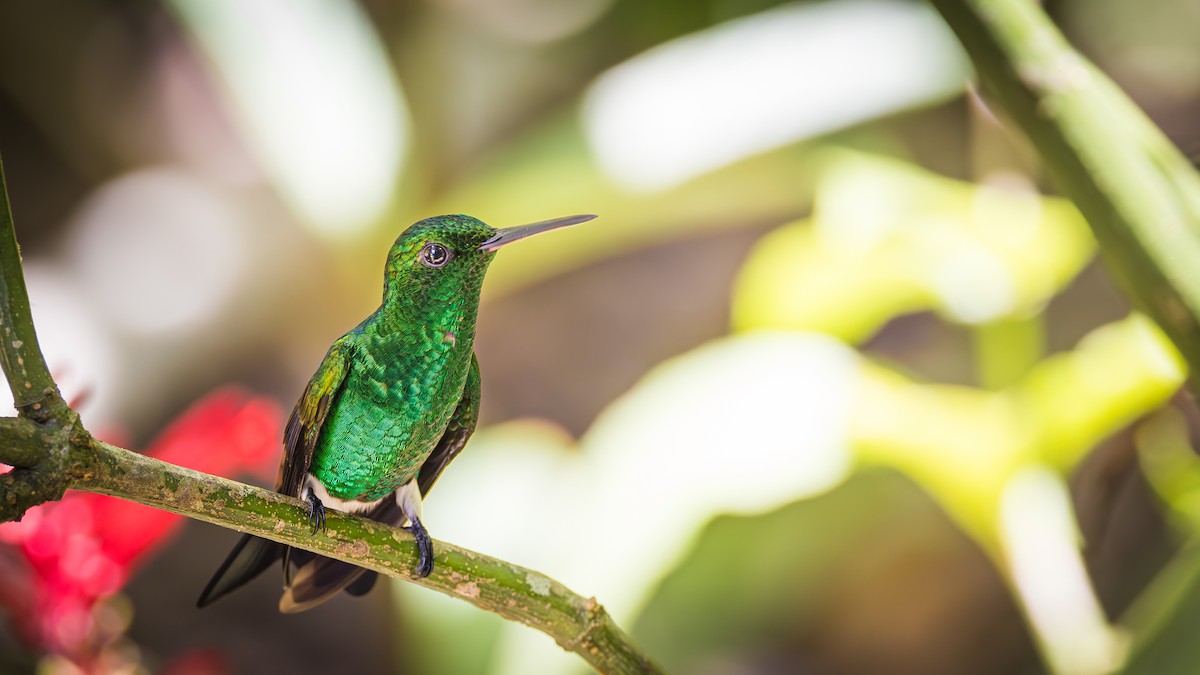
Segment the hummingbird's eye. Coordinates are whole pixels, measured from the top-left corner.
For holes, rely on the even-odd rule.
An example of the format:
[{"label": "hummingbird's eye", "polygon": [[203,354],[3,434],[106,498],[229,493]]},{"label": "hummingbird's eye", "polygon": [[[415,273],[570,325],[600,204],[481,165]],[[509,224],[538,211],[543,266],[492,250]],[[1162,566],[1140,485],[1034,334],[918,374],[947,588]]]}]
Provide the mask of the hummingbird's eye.
[{"label": "hummingbird's eye", "polygon": [[426,244],[420,253],[420,259],[423,264],[432,268],[439,268],[444,266],[452,257],[450,250],[446,247],[440,244],[431,242]]}]

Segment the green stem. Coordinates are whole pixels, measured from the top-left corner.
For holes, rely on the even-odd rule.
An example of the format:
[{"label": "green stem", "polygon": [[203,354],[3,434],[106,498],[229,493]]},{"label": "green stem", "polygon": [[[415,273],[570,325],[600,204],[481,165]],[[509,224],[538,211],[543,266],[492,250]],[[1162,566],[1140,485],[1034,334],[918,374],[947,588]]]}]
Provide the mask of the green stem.
[{"label": "green stem", "polygon": [[958,36],[971,57],[987,90],[1030,138],[1058,185],[1076,204],[1094,230],[1105,263],[1134,301],[1163,328],[1195,372],[1200,372],[1200,186],[1200,176],[1171,143],[1106,76],[1072,49],[1035,1],[1025,0],[931,0]]},{"label": "green stem", "polygon": [[0,340],[0,363],[11,388],[15,406],[23,414],[27,414],[37,419],[46,419],[61,407],[65,407],[57,395],[58,391],[41,352],[33,326],[17,241],[4,177],[3,164],[0,160]]}]

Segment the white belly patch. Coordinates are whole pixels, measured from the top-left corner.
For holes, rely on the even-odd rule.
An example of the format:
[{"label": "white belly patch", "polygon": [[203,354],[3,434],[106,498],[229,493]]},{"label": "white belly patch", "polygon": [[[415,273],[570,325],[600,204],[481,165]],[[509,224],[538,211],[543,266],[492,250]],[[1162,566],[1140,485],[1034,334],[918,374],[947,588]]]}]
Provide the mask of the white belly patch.
[{"label": "white belly patch", "polygon": [[378,505],[384,498],[367,502],[355,500],[342,500],[331,496],[319,479],[309,473],[305,475],[305,480],[299,496],[300,499],[305,500],[310,492],[318,498],[324,506],[348,513],[364,513]]},{"label": "white belly patch", "polygon": [[[319,479],[310,474],[306,474],[304,483],[298,496],[301,500],[306,500],[309,493],[315,495],[324,506],[348,513],[360,514],[369,511],[382,502],[387,496],[373,501],[343,500],[331,496]],[[394,498],[406,517],[420,519],[422,515],[422,499],[417,481],[415,478],[396,490],[394,494]]]}]

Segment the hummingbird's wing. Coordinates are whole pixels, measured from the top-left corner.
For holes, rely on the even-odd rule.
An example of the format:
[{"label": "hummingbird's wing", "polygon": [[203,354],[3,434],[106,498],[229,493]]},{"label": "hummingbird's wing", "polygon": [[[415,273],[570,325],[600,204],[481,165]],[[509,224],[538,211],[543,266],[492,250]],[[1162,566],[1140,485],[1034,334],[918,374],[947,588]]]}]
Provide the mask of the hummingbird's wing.
[{"label": "hummingbird's wing", "polygon": [[[292,553],[292,560],[300,566],[280,602],[280,610],[286,613],[303,611],[323,602],[343,589],[353,595],[363,595],[371,589],[378,577],[377,573],[343,562],[297,550]],[[480,373],[476,357],[472,353],[472,360],[461,399],[443,435],[421,468],[417,480],[422,496],[426,495],[442,471],[460,452],[473,432],[477,423],[480,394]],[[396,526],[402,525],[405,517],[395,499],[386,499],[364,515],[370,519]]]},{"label": "hummingbird's wing", "polygon": [[[312,456],[320,430],[329,411],[343,387],[353,347],[348,335],[333,344],[293,410],[284,434],[285,453],[282,457],[276,490],[297,498]],[[284,561],[285,577],[288,570],[287,562],[290,548],[282,544],[245,534],[238,542],[206,586],[197,603],[202,608],[247,583],[282,557]]]},{"label": "hummingbird's wing", "polygon": [[418,477],[418,484],[422,497],[427,494],[446,466],[459,454],[476,427],[479,407],[481,382],[479,367],[476,355],[472,352],[472,358],[462,397],[446,429],[434,450],[422,465]]},{"label": "hummingbird's wing", "polygon": [[284,451],[279,470],[276,491],[298,498],[321,431],[330,410],[334,405],[344,386],[354,350],[352,333],[342,337],[331,346],[320,366],[309,382],[293,410],[285,429],[284,438]]}]

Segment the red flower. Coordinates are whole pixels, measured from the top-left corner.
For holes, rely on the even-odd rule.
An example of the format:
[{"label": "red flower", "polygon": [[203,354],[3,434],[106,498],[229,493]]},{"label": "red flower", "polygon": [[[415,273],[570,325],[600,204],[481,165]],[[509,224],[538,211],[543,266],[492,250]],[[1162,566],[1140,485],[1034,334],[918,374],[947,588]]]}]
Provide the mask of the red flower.
[{"label": "red flower", "polygon": [[[106,635],[95,614],[98,603],[119,591],[146,555],[165,543],[183,521],[181,516],[126,501],[92,493],[70,492],[62,500],[30,509],[20,522],[0,524],[0,554],[0,604],[5,607],[19,636],[37,651],[64,655],[85,671],[93,670],[95,658],[116,635]],[[252,474],[272,479],[280,450],[282,410],[271,400],[253,397],[236,387],[216,391],[190,408],[157,438],[145,454],[199,471],[221,475]]]}]

